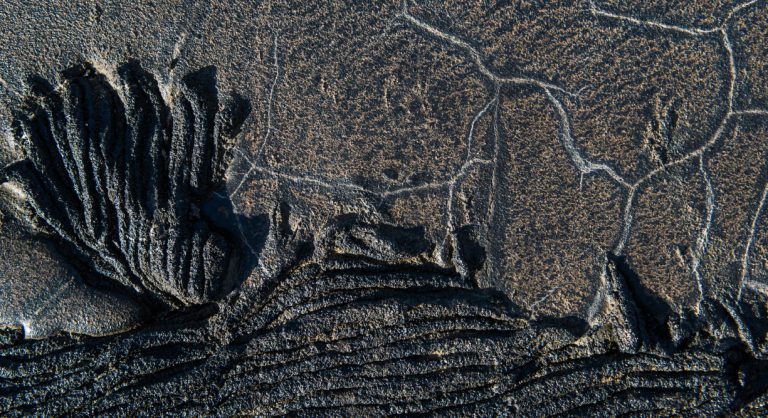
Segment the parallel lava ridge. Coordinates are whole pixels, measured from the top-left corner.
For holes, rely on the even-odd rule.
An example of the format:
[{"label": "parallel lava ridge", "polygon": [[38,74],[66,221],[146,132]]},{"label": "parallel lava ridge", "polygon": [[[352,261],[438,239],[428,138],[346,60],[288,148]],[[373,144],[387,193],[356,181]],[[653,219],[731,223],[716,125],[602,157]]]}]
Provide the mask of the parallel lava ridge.
[{"label": "parallel lava ridge", "polygon": [[[719,67],[730,81],[713,83],[713,95],[727,110],[701,119],[714,121],[707,139],[674,144],[671,133],[691,112],[678,111],[680,101],[659,94],[650,117],[664,116],[649,126],[648,149],[654,157],[632,169],[641,150],[623,157],[624,171],[587,156],[574,137],[601,131],[604,108],[643,74],[624,79],[621,70],[646,70],[614,59],[594,59],[600,75],[622,81],[594,89],[590,103],[588,83],[574,76],[574,92],[528,76],[503,76],[483,61],[498,32],[539,27],[508,22],[477,35],[495,36],[483,49],[430,23],[408,1],[391,7],[392,29],[411,52],[407,59],[392,60],[394,71],[414,62],[425,66],[380,87],[396,91],[402,79],[416,80],[441,59],[454,60],[434,71],[463,82],[476,72],[475,88],[488,94],[475,118],[468,117],[467,149],[441,144],[458,157],[455,174],[402,175],[387,167],[387,185],[365,187],[351,178],[314,177],[304,169],[326,159],[364,174],[380,164],[373,141],[391,143],[388,129],[359,133],[356,143],[373,146],[354,166],[336,150],[314,141],[308,130],[321,137],[344,123],[364,131],[388,110],[401,117],[428,110],[415,99],[394,96],[381,109],[366,105],[358,78],[368,76],[369,67],[348,70],[343,59],[370,52],[369,64],[393,58],[365,45],[345,57],[330,49],[317,64],[307,51],[346,46],[351,30],[338,23],[343,7],[323,13],[323,5],[310,2],[273,10],[287,18],[308,17],[275,30],[271,53],[262,53],[275,67],[265,86],[264,140],[236,144],[256,102],[220,91],[215,68],[207,67],[168,85],[133,61],[111,71],[87,63],[63,72],[58,83],[32,78],[25,101],[15,110],[12,135],[23,157],[0,170],[0,184],[14,184],[20,205],[2,205],[3,224],[13,222],[56,247],[90,287],[126,295],[150,312],[146,320],[118,333],[94,336],[63,332],[40,339],[29,338],[19,326],[0,327],[0,414],[5,416],[248,415],[370,416],[391,415],[512,416],[721,415],[765,416],[768,412],[768,350],[764,283],[746,281],[756,227],[768,195],[768,186],[761,186],[741,264],[730,259],[732,246],[723,238],[728,271],[742,270],[737,286],[720,285],[732,277],[718,271],[697,283],[694,308],[672,312],[643,284],[642,262],[630,239],[633,224],[656,223],[635,215],[635,203],[661,175],[702,177],[703,225],[692,246],[691,276],[698,277],[718,202],[708,164],[731,127],[768,115],[768,110],[736,106],[737,52],[724,25],[754,0],[733,7],[720,27],[696,29],[623,16],[584,1],[575,23],[605,24],[604,32],[582,31],[598,41],[615,32],[629,46],[635,37],[671,33],[674,41],[696,40],[725,55]],[[520,284],[538,296],[547,266],[594,262],[594,292],[587,316],[541,314],[534,305],[567,304],[568,297],[550,298],[557,286],[525,307],[516,303]],[[520,246],[521,260],[498,261],[516,251],[502,245],[506,239],[538,240],[529,230],[549,232],[582,219],[584,228],[600,229],[594,214],[607,212],[591,202],[620,202],[604,219],[621,218],[605,235],[619,234],[613,249],[586,241],[563,242],[557,235],[548,242],[579,249],[590,256],[566,259],[547,246]],[[416,192],[446,203],[444,237],[424,222],[399,223],[377,212],[395,212],[393,200]],[[618,190],[588,201],[581,219],[535,196],[569,198],[596,188],[595,177]],[[504,194],[486,206],[513,207],[512,198],[532,196],[532,202],[516,201],[520,210],[494,218],[463,186],[471,180],[492,186],[481,190]],[[338,122],[331,117],[337,96],[361,100],[346,116],[369,112],[365,119]],[[507,185],[501,170],[537,168],[535,175]],[[449,135],[456,135],[452,113],[464,97],[439,108]],[[538,224],[534,215],[546,202],[563,220]],[[599,141],[626,152],[633,136],[607,135]],[[411,157],[437,146],[429,141],[400,156],[415,167],[422,161]],[[258,208],[251,198],[271,185],[275,196]],[[265,10],[245,13],[245,1],[232,9],[249,24]],[[539,63],[569,65],[578,76],[582,61],[560,58]],[[582,53],[566,39],[550,51]],[[536,55],[546,52],[517,41],[505,43]],[[568,29],[545,12],[528,16]],[[538,171],[535,157],[563,163]],[[646,56],[661,59],[670,48],[663,43]],[[297,78],[319,87],[287,89]],[[430,118],[424,117],[424,141],[433,137]],[[409,210],[430,212],[429,205],[416,200]],[[507,283],[501,275],[513,270],[523,279]],[[326,42],[329,27],[338,27],[340,38]],[[569,114],[581,101],[597,107]],[[622,154],[595,144],[592,153]],[[684,205],[650,205],[649,213]],[[215,24],[236,25],[239,19],[219,18]],[[501,49],[497,56],[517,58],[517,52]],[[528,119],[504,118],[531,109]],[[638,113],[616,106],[620,118]],[[272,107],[279,92],[288,105]],[[176,56],[183,48],[184,34],[173,48]],[[233,174],[237,159],[249,167]],[[313,74],[312,70],[334,70],[338,75]],[[323,198],[330,216],[318,215]],[[675,247],[683,265],[687,248]],[[590,54],[615,51],[598,45]],[[647,66],[666,70],[665,60]],[[285,110],[297,102],[306,106],[296,111]],[[552,44],[538,32],[528,36]],[[609,121],[611,129],[631,131]],[[724,177],[742,181],[739,172]],[[239,211],[260,214],[247,219]]]},{"label": "parallel lava ridge", "polygon": [[[213,68],[206,68],[185,77],[179,89],[171,87],[164,98],[154,77],[133,61],[120,67],[114,81],[87,64],[65,71],[60,85],[54,87],[40,78],[30,79],[31,93],[24,107],[18,111],[14,125],[16,138],[22,145],[27,158],[4,170],[5,180],[18,182],[27,195],[32,215],[27,222],[47,232],[81,269],[84,277],[95,285],[113,283],[134,291],[155,305],[173,307],[198,304],[216,299],[231,290],[243,277],[243,246],[226,224],[234,215],[230,213],[212,213],[205,206],[223,186],[233,140],[248,113],[248,103],[236,95],[220,103]],[[111,82],[124,86],[122,96]]]}]

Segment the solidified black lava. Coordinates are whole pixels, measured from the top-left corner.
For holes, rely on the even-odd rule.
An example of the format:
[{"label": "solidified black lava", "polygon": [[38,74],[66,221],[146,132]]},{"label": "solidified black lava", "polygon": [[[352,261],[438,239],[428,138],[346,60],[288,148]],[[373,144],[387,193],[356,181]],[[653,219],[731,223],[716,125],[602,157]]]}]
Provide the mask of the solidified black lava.
[{"label": "solidified black lava", "polygon": [[[766,232],[768,133],[766,1],[686,2],[685,6],[662,1],[486,2],[394,1],[387,2],[104,1],[98,7],[1,4],[0,95],[14,108],[14,93],[33,88],[14,125],[25,159],[0,170],[0,316],[10,301],[0,332],[0,416],[768,416],[768,236]],[[209,67],[167,86],[133,62],[112,71],[85,65],[64,72],[56,81],[18,84],[18,74],[49,70],[80,56],[95,56],[112,65],[134,56],[148,68],[178,71],[200,62],[216,63],[249,98],[260,121],[249,126],[223,191],[232,142],[248,112],[246,100],[222,94]],[[118,286],[151,303],[150,315],[114,315],[119,321],[99,321],[123,308],[105,299]],[[61,276],[62,252],[92,285],[110,288],[74,295],[65,286],[79,275]],[[18,221],[62,250],[36,251],[41,239],[18,229]],[[37,254],[48,254],[50,268],[26,269]],[[63,316],[35,334],[34,319],[46,320]],[[228,195],[251,220],[237,219]],[[76,327],[83,318],[103,327]],[[4,165],[19,155],[0,155]],[[25,251],[2,251],[18,243]]]},{"label": "solidified black lava", "polygon": [[[605,301],[594,326],[578,318],[532,318],[500,291],[478,287],[472,277],[428,261],[435,247],[421,227],[400,227],[355,215],[340,215],[308,241],[294,242],[289,202],[281,202],[271,218],[264,248],[281,267],[217,304],[162,312],[142,326],[120,334],[96,337],[61,335],[42,340],[25,340],[21,329],[0,329],[0,412],[14,417],[31,414],[120,416],[151,413],[207,416],[308,414],[321,416],[442,414],[465,415],[613,415],[663,412],[680,415],[737,413],[760,414],[765,405],[766,361],[737,339],[715,337],[702,326],[690,330],[688,339],[672,345],[667,330],[655,324],[652,309],[638,301],[637,278],[623,258],[607,256]],[[186,76],[179,90],[164,98],[153,76],[134,63],[120,67],[116,82],[87,65],[67,71],[59,88],[33,79],[33,94],[15,120],[16,134],[28,158],[2,170],[0,181],[15,181],[27,192],[33,228],[47,232],[93,284],[113,283],[134,289],[167,309],[197,304],[221,297],[249,273],[242,238],[228,227],[235,217],[226,201],[213,216],[214,193],[223,188],[231,143],[249,110],[244,100],[234,97],[220,105],[211,68]],[[468,227],[458,231],[460,257],[472,272],[483,263],[487,253]],[[706,301],[705,308],[716,319],[724,316]]]},{"label": "solidified black lava", "polygon": [[82,271],[84,277],[94,284],[116,283],[149,297],[151,303],[169,307],[197,304],[216,299],[236,286],[243,276],[243,251],[237,235],[229,232],[227,226],[234,219],[228,204],[215,213],[204,208],[217,190],[223,190],[225,171],[229,162],[232,143],[249,111],[248,102],[234,94],[220,103],[213,66],[185,76],[180,86],[170,86],[164,97],[155,77],[134,61],[121,66],[112,79],[86,64],[62,72],[62,82],[56,87],[39,78],[30,79],[31,93],[22,109],[16,113],[14,124],[15,135],[26,154],[26,159],[7,169],[4,178],[18,182],[27,194],[35,226],[51,235]]}]

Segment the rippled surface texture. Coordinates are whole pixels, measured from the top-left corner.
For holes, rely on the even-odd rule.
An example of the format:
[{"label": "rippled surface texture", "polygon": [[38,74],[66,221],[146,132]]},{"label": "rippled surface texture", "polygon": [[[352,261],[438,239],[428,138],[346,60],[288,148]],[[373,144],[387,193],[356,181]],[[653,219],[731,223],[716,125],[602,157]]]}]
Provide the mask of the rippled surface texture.
[{"label": "rippled surface texture", "polygon": [[765,92],[768,2],[763,1],[361,2],[223,2],[115,2],[88,5],[0,4],[0,128],[0,412],[4,415],[405,415],[765,415],[768,407],[768,225],[768,96]]}]

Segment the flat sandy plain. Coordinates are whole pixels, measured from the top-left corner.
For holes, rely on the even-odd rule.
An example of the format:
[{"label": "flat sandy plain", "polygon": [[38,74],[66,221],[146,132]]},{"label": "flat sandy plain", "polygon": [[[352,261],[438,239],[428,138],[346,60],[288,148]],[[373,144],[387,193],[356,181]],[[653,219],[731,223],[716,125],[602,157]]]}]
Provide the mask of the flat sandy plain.
[{"label": "flat sandy plain", "polygon": [[0,413],[4,415],[413,415],[766,415],[768,406],[768,2],[762,0],[706,1],[354,1],[300,2],[215,0],[18,2],[0,1],[0,365]]}]

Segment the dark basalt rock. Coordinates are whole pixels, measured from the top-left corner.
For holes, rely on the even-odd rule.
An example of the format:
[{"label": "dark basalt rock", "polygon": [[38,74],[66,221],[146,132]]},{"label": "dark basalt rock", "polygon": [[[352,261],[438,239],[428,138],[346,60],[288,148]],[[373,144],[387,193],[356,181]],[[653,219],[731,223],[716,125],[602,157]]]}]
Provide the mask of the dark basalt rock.
[{"label": "dark basalt rock", "polygon": [[234,217],[227,204],[212,210],[205,205],[224,186],[224,173],[230,161],[232,143],[249,111],[248,102],[234,94],[220,102],[213,66],[185,76],[180,86],[169,86],[164,97],[155,77],[134,61],[120,67],[115,75],[106,75],[87,64],[63,71],[61,84],[54,86],[39,78],[30,79],[31,93],[14,120],[15,136],[27,155],[25,159],[4,170],[4,179],[19,183],[27,195],[33,216],[27,219],[29,226],[48,234],[81,270],[81,274],[93,285],[117,284],[131,290],[155,305],[173,307],[204,303],[218,298],[232,290],[244,277],[243,265],[244,247],[231,227]]},{"label": "dark basalt rock", "polygon": [[691,2],[604,0],[517,2],[357,1],[102,2],[98,5],[0,5],[0,133],[10,132],[0,149],[0,416],[413,416],[765,416],[768,409],[768,113],[766,106],[766,1]]},{"label": "dark basalt rock", "polygon": [[[609,257],[606,267],[610,281],[603,326],[591,328],[581,321],[555,317],[531,320],[500,291],[479,289],[456,272],[407,257],[414,231],[372,228],[351,229],[347,218],[330,225],[328,232],[277,274],[258,286],[244,287],[219,310],[201,309],[172,312],[134,331],[108,337],[59,336],[43,340],[23,340],[11,330],[0,330],[0,410],[13,416],[34,413],[120,416],[149,411],[160,414],[276,416],[285,414],[314,416],[446,414],[460,416],[513,415],[536,416],[607,416],[664,411],[682,415],[741,413],[757,415],[764,404],[766,364],[733,340],[720,342],[703,332],[680,348],[670,350],[657,343],[663,337],[643,319],[649,317],[626,284],[631,279],[620,259]],[[335,242],[351,242],[365,230],[374,237],[329,253],[319,247],[328,236]],[[38,366],[42,363],[54,365],[54,374]],[[382,252],[380,242],[393,244]],[[412,236],[405,241],[391,237]]]}]

